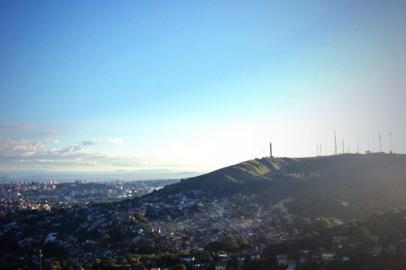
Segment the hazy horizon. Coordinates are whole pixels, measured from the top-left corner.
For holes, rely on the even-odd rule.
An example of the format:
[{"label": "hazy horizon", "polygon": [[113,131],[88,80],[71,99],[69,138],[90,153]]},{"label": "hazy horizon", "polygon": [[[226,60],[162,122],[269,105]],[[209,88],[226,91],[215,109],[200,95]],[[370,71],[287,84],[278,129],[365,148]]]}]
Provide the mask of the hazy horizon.
[{"label": "hazy horizon", "polygon": [[167,176],[210,171],[250,159],[268,156],[270,140],[276,156],[304,157],[316,155],[316,145],[322,144],[322,155],[334,154],[334,129],[337,135],[338,152],[342,153],[342,141],[346,152],[379,151],[379,134],[382,138],[382,152],[406,153],[406,128],[404,124],[406,92],[406,55],[402,52],[406,46],[406,3],[399,1],[315,1],[280,3],[273,1],[178,1],[162,2],[140,1],[56,1],[0,1],[1,56],[0,75],[0,175],[78,173],[148,172],[150,176],[167,172]]}]

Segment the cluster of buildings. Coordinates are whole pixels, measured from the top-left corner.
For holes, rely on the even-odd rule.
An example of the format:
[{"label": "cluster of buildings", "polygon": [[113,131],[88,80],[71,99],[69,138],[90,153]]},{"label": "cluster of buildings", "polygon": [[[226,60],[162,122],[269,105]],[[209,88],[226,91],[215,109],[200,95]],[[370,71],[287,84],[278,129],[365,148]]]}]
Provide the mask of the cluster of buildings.
[{"label": "cluster of buildings", "polygon": [[24,182],[20,181],[0,182],[0,218],[8,213],[23,210],[42,210],[49,211],[53,208],[63,208],[86,204],[120,200],[143,195],[161,187],[167,183],[164,181],[160,180],[158,181],[136,181],[128,182],[116,181],[99,183],[99,182],[60,182],[55,181],[41,182]]},{"label": "cluster of buildings", "polygon": [[[1,200],[18,202],[20,206],[28,202],[42,205],[35,211],[17,211],[17,207],[0,218],[0,246],[4,248],[0,256],[0,264],[7,265],[18,263],[37,266],[41,258],[38,251],[42,252],[43,260],[49,263],[60,260],[67,260],[77,263],[93,261],[97,259],[106,261],[121,258],[127,254],[177,254],[177,260],[190,269],[238,270],[243,268],[247,260],[260,260],[260,255],[265,254],[270,243],[281,243],[292,242],[298,235],[299,227],[288,225],[290,217],[285,204],[290,202],[292,198],[286,198],[271,207],[265,207],[256,196],[238,193],[227,196],[215,196],[204,190],[190,190],[168,193],[164,190],[153,192],[141,197],[127,194],[146,193],[158,187],[149,185],[138,186],[127,183],[104,184],[90,183],[25,183],[3,184],[1,191],[4,195]],[[385,239],[365,229],[356,236],[341,234],[332,235],[329,241],[312,247],[294,248],[289,252],[284,251],[274,254],[275,265],[283,269],[294,270],[307,263],[326,264],[333,262],[351,262],[358,249],[366,251],[368,256],[395,255],[406,246],[406,237],[393,240]],[[145,260],[133,265],[135,269],[164,269],[165,265],[158,260]],[[62,200],[70,201],[69,207],[57,207]],[[98,196],[112,197],[112,201],[98,200]],[[44,208],[45,202],[50,208]]]},{"label": "cluster of buildings", "polygon": [[[362,233],[350,236],[334,235],[328,239],[331,240],[321,246],[317,246],[318,240],[314,238],[314,246],[310,248],[296,249],[291,249],[290,252],[282,253],[275,255],[276,264],[282,269],[291,270],[299,269],[304,265],[311,263],[314,265],[326,265],[333,263],[349,264],[353,260],[359,259],[358,257],[363,256],[366,258],[371,258],[385,256],[395,256],[406,253],[406,237],[404,237],[402,233],[399,233],[396,239],[390,239],[373,234],[366,228],[361,228]],[[385,234],[385,232],[381,232],[381,234]]]},{"label": "cluster of buildings", "polygon": [[[43,250],[44,257],[67,258],[74,261],[81,262],[97,258],[110,259],[128,253],[138,254],[161,253],[165,252],[176,253],[184,251],[203,250],[210,242],[221,241],[226,235],[231,235],[236,238],[248,239],[250,245],[246,247],[246,253],[260,253],[266,246],[266,235],[273,237],[280,237],[283,233],[274,229],[270,224],[274,215],[267,211],[252,198],[241,194],[221,199],[212,197],[208,194],[203,194],[198,191],[188,191],[164,197],[156,196],[146,196],[118,202],[95,204],[81,204],[67,208],[53,209],[49,211],[31,211],[19,216],[18,212],[1,221],[0,232],[0,245],[8,247],[0,258],[0,262],[4,263],[15,261],[29,262],[33,263],[38,260],[37,250]],[[11,247],[7,241],[12,241]]]}]

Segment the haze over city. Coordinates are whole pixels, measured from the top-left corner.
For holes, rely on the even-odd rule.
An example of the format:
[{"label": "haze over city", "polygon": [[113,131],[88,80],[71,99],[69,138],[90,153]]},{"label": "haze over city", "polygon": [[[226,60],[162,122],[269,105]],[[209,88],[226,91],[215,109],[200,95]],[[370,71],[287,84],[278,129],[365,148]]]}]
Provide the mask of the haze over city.
[{"label": "haze over city", "polygon": [[[151,2],[147,1],[66,1],[0,1],[0,175],[87,173],[140,172],[143,178],[170,177],[184,173],[198,174],[253,158],[267,156],[269,141],[273,143],[274,155],[295,157],[316,156],[316,144],[322,144],[322,155],[334,154],[334,129],[341,150],[341,141],[345,140],[345,151],[356,152],[358,143],[360,152],[379,150],[378,135],[382,135],[383,151],[406,152],[404,117],[406,113],[405,99],[406,49],[406,3],[401,1],[296,1],[292,4],[269,1],[177,1]],[[389,141],[389,131],[392,135],[392,148]]]}]

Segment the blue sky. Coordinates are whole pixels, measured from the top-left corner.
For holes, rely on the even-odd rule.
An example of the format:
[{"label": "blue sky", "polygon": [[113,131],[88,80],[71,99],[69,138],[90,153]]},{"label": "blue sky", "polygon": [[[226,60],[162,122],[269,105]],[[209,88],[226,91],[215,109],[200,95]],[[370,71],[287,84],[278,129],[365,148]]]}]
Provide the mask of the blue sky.
[{"label": "blue sky", "polygon": [[406,144],[401,140],[406,134],[403,119],[404,114],[406,57],[403,51],[406,46],[406,5],[400,1],[279,1],[0,1],[0,172],[7,174],[13,172],[60,172],[169,171],[173,172],[188,171],[204,172],[244,160],[267,155],[269,139],[274,142],[275,154],[282,156],[310,156],[316,153],[316,144],[322,144],[325,155],[333,152],[332,133],[335,128],[340,141],[344,140],[352,152],[359,143],[362,151],[377,148],[378,133],[383,137],[385,148],[389,149],[389,131],[392,135],[392,148],[398,152],[406,152]]}]

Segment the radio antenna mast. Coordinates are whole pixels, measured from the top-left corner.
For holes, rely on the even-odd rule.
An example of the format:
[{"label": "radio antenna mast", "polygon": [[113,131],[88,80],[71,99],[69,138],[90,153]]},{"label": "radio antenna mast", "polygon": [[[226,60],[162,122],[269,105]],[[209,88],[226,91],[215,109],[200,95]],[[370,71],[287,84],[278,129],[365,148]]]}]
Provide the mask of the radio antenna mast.
[{"label": "radio antenna mast", "polygon": [[359,154],[360,150],[359,144],[359,140],[357,140],[357,154]]},{"label": "radio antenna mast", "polygon": [[336,136],[336,132],[334,129],[334,154],[337,155],[337,141]]},{"label": "radio antenna mast", "polygon": [[392,135],[390,130],[389,132],[389,152],[391,155],[392,151]]}]

